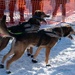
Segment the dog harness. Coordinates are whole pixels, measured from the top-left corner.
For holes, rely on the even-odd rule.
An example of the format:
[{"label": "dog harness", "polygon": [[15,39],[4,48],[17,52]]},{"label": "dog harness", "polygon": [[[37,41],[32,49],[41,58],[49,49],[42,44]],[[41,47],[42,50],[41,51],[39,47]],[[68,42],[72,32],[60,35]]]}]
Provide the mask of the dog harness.
[{"label": "dog harness", "polygon": [[[37,45],[39,47],[41,45],[42,41],[46,34],[48,36],[50,37],[56,37],[60,39],[60,37],[56,35],[58,34],[56,33],[52,31],[53,32],[49,31],[41,30],[39,31],[38,32],[38,33],[40,37],[40,38]],[[49,41],[47,41],[46,43],[47,45]],[[48,33],[51,34],[50,36],[48,34]],[[52,34],[54,36],[51,36]]]}]

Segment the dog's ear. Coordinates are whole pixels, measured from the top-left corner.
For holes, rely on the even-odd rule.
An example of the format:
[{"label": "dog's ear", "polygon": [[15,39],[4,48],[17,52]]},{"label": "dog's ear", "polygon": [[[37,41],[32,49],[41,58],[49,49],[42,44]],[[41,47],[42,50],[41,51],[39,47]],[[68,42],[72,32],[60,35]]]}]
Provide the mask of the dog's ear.
[{"label": "dog's ear", "polygon": [[45,14],[43,11],[37,10],[36,9],[34,16],[43,17],[41,16],[46,17],[50,17],[50,16]]},{"label": "dog's ear", "polygon": [[40,10],[36,10],[34,14],[34,16],[41,17],[41,11]]}]

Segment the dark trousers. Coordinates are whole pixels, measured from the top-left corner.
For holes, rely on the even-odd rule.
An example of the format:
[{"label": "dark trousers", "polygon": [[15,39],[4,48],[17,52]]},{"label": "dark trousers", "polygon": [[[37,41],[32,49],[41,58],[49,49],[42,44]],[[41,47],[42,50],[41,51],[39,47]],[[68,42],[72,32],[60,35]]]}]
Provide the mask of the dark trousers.
[{"label": "dark trousers", "polygon": [[43,0],[31,0],[32,6],[32,14],[33,16],[36,10],[39,10],[43,11]]},{"label": "dark trousers", "polygon": [[65,16],[66,16],[66,6],[65,8],[67,0],[55,0],[56,3],[54,4],[56,4],[55,7],[55,8],[52,15],[55,16],[57,12],[58,8],[59,9],[61,3],[62,7],[62,15]]},{"label": "dark trousers", "polygon": [[5,0],[0,0],[0,19],[3,17],[5,8]]}]

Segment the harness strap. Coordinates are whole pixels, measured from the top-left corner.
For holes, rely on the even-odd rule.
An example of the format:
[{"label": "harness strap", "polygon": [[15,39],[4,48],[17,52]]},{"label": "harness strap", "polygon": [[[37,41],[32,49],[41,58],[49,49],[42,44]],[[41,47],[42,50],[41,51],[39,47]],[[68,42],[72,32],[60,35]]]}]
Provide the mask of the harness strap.
[{"label": "harness strap", "polygon": [[39,47],[41,45],[43,37],[44,34],[43,33],[40,37],[39,41],[38,42],[37,47]]},{"label": "harness strap", "polygon": [[[42,39],[44,34],[45,34],[45,31],[43,30],[38,31],[38,34],[39,34],[40,38],[37,45],[39,47],[41,44],[42,43]],[[42,32],[42,35],[41,35]],[[41,36],[40,36],[41,35]]]},{"label": "harness strap", "polygon": [[37,33],[42,35],[40,37],[40,38],[38,42],[37,46],[40,46],[42,42],[44,35],[45,34],[49,36],[49,35],[47,34],[52,34],[50,36],[53,35],[53,37],[57,37],[59,40],[60,38],[56,33],[48,31],[41,30]]},{"label": "harness strap", "polygon": [[64,35],[63,30],[61,25],[61,27],[60,30],[61,28],[61,34],[63,38]]}]

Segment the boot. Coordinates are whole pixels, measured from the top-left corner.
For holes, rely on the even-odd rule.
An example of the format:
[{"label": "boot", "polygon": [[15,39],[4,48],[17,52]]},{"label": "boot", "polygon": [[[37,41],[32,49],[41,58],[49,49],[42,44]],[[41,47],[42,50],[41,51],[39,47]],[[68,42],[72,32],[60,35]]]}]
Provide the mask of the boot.
[{"label": "boot", "polygon": [[65,22],[65,16],[62,16],[62,22]]},{"label": "boot", "polygon": [[20,20],[20,22],[24,22],[25,21],[24,17],[21,17]]},{"label": "boot", "polygon": [[52,22],[55,18],[55,16],[51,15],[50,18],[50,19]]},{"label": "boot", "polygon": [[24,16],[25,15],[20,15],[20,22],[24,22],[25,21]]}]

